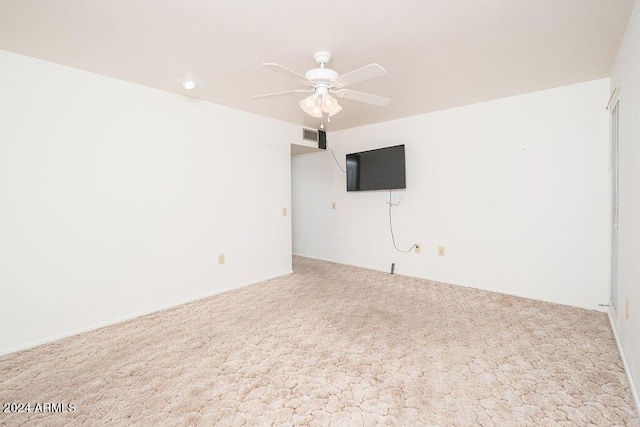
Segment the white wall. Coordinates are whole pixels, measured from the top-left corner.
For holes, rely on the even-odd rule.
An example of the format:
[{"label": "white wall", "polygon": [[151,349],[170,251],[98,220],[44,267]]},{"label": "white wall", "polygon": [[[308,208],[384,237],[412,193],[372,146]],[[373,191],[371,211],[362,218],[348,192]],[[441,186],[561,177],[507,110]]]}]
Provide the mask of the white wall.
[{"label": "white wall", "polygon": [[640,3],[636,2],[634,10],[631,17],[612,72],[611,87],[619,87],[619,145],[620,165],[619,254],[618,312],[612,311],[612,322],[616,330],[618,339],[635,391],[636,404],[640,407],[637,396],[640,389],[640,146]]},{"label": "white wall", "polygon": [[[281,209],[290,205],[290,142],[300,140],[300,127],[177,95],[6,52],[0,51],[0,323],[5,327],[0,337],[0,353],[5,353],[93,327],[290,272],[291,268],[290,219],[281,217]],[[226,253],[226,265],[217,265],[217,253]]]},{"label": "white wall", "polygon": [[[335,164],[329,152],[296,156],[292,162],[293,253],[386,271],[395,263],[397,273],[592,309],[608,302],[608,118],[605,107],[608,98],[609,80],[595,81],[332,133],[328,134],[328,142],[343,166],[346,153],[399,144],[406,144],[407,189],[396,191],[402,198],[400,206],[393,209],[393,223],[397,244],[404,250],[416,242],[422,245],[422,254],[396,252],[391,243],[387,205],[387,191],[346,193],[344,175]],[[446,246],[446,257],[437,257],[437,246]]]}]

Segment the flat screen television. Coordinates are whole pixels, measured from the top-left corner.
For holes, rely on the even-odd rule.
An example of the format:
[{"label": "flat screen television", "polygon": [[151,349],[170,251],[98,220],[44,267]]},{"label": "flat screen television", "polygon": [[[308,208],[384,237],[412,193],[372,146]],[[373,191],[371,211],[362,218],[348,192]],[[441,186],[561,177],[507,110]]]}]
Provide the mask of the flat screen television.
[{"label": "flat screen television", "polygon": [[360,191],[394,189],[402,189],[406,188],[405,170],[405,145],[399,145],[362,152],[347,154],[346,159],[347,191]]}]

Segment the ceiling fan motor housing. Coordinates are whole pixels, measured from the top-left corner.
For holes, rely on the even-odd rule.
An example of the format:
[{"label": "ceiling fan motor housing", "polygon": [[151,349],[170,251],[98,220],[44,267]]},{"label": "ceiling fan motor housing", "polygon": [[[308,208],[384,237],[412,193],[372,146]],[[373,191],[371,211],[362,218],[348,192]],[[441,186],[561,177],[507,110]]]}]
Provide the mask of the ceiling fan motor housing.
[{"label": "ceiling fan motor housing", "polygon": [[317,68],[309,70],[305,74],[305,78],[311,81],[317,89],[320,86],[324,86],[328,87],[334,79],[340,75],[336,71],[326,68]]}]

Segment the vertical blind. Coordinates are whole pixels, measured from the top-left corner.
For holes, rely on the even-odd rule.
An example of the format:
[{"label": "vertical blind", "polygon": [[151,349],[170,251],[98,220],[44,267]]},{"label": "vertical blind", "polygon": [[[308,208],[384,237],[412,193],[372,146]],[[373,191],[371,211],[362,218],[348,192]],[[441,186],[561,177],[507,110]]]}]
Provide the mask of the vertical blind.
[{"label": "vertical blind", "polygon": [[618,148],[619,114],[619,102],[616,101],[615,105],[611,113],[610,171],[610,194],[611,216],[611,239],[610,243],[611,265],[611,284],[610,291],[611,302],[615,308],[617,308],[618,278],[618,232],[619,210],[619,152]]}]

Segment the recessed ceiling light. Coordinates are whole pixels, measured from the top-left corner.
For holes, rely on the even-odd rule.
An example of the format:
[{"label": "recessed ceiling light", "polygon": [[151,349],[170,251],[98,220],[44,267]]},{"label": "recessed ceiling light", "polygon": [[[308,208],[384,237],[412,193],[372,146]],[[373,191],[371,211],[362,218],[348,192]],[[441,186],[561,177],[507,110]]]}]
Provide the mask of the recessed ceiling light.
[{"label": "recessed ceiling light", "polygon": [[199,83],[193,80],[183,79],[185,80],[180,80],[180,83],[183,87],[184,88],[188,90],[194,89],[198,84]]}]

